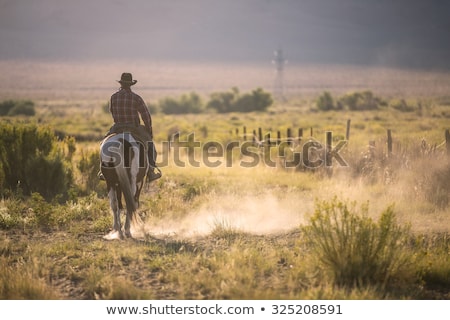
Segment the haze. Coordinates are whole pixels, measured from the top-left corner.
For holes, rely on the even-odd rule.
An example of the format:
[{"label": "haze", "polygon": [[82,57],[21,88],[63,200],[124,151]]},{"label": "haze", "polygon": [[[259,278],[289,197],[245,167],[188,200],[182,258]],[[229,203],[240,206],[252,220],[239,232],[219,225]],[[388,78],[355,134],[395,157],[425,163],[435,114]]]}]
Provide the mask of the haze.
[{"label": "haze", "polygon": [[446,69],[450,68],[450,1],[384,0],[372,1],[350,0],[256,0],[232,1],[202,0],[172,1],[137,0],[77,0],[0,0],[0,59],[81,60],[120,59],[168,60],[202,62],[240,62],[249,63],[270,62],[275,49],[282,48],[290,64],[341,64]]}]

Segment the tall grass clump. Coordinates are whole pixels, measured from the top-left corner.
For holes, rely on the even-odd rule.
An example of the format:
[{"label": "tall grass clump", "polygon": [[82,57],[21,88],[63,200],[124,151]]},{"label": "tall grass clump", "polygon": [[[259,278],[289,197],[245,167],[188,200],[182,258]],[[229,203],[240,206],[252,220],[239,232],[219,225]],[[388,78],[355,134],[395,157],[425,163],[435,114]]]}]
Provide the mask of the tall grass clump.
[{"label": "tall grass clump", "polygon": [[[0,258],[0,268],[2,271],[0,274],[0,300],[53,300],[59,298],[57,294],[46,283],[42,276],[39,275],[39,267],[33,262],[26,265],[22,264],[19,264],[15,266],[10,265],[5,257],[1,253]],[[6,248],[0,248],[3,250]]]},{"label": "tall grass clump", "polygon": [[408,252],[404,246],[408,238],[409,231],[408,227],[403,227],[396,224],[393,206],[387,207],[381,214],[377,222],[368,216],[368,203],[357,207],[355,202],[351,203],[340,201],[336,197],[329,201],[324,201],[316,204],[315,212],[310,219],[309,224],[303,227],[306,237],[314,255],[317,257],[322,268],[331,274],[332,281],[339,286],[358,287],[372,285],[382,288],[386,287],[391,279],[395,278],[408,261]]}]

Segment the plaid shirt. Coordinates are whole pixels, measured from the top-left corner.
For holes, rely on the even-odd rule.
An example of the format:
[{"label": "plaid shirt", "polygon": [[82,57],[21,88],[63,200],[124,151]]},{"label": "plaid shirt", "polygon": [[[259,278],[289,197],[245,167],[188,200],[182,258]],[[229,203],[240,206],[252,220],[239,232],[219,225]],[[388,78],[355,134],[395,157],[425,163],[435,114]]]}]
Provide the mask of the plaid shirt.
[{"label": "plaid shirt", "polygon": [[139,113],[144,123],[146,128],[151,132],[152,122],[151,116],[145,103],[141,97],[129,89],[120,88],[119,90],[111,96],[110,104],[109,108],[112,115],[115,123],[131,124],[140,125]]}]

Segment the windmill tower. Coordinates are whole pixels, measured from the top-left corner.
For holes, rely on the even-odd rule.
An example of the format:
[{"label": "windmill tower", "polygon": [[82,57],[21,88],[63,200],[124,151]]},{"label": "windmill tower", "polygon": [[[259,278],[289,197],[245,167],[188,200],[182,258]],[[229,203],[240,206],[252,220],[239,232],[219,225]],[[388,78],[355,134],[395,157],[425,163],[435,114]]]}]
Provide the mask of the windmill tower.
[{"label": "windmill tower", "polygon": [[273,64],[275,65],[276,71],[275,79],[274,84],[274,98],[280,101],[284,101],[286,100],[284,94],[284,81],[283,79],[284,67],[287,62],[284,57],[282,49],[278,49],[274,51],[274,57],[272,61]]}]

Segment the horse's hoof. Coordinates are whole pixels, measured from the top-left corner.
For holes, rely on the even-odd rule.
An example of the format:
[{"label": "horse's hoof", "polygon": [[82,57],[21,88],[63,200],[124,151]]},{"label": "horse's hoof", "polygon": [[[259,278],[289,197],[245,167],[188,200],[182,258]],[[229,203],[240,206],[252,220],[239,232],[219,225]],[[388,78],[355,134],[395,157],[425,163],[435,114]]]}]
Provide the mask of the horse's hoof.
[{"label": "horse's hoof", "polygon": [[111,232],[104,236],[103,235],[103,239],[108,240],[118,240],[123,239],[123,234],[121,232],[115,231],[111,231]]}]

